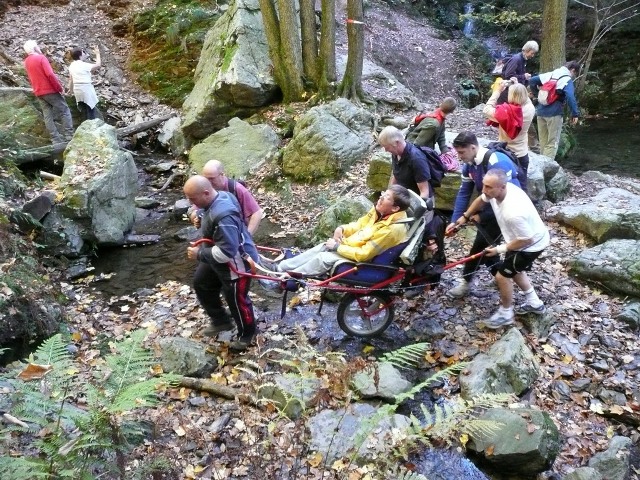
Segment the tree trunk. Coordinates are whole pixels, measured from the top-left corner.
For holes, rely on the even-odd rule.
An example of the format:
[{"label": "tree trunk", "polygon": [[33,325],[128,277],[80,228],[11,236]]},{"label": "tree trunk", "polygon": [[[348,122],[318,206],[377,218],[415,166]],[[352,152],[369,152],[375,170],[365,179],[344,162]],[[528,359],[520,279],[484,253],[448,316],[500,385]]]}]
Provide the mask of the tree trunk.
[{"label": "tree trunk", "polygon": [[542,45],[540,58],[541,72],[547,72],[560,67],[565,63],[566,59],[565,55],[566,25],[568,0],[545,0],[543,11]]},{"label": "tree trunk", "polygon": [[315,87],[317,83],[319,71],[318,68],[318,45],[316,29],[315,12],[315,0],[300,0],[300,22],[301,28],[302,50],[303,73],[307,81]]},{"label": "tree trunk", "polygon": [[330,95],[330,84],[336,80],[336,66],[335,43],[336,32],[335,21],[335,0],[322,0],[321,5],[321,28],[320,47],[318,69],[318,91],[322,97]]},{"label": "tree trunk", "polygon": [[280,57],[281,44],[279,22],[273,0],[259,0],[260,10],[261,10],[265,33],[267,41],[270,57],[273,64],[274,76],[277,84],[283,89],[283,86],[286,82],[286,75]]},{"label": "tree trunk", "polygon": [[280,86],[283,92],[283,99],[286,103],[302,100],[304,96],[304,88],[302,80],[302,59],[301,44],[299,34],[299,26],[293,0],[278,0],[278,9],[280,17],[280,57],[285,75],[287,79]]},{"label": "tree trunk", "polygon": [[587,48],[586,54],[586,58],[584,60],[584,65],[581,71],[580,76],[576,83],[576,90],[578,94],[583,90],[590,67],[592,60],[593,54],[597,45],[598,41],[598,36],[601,24],[598,14],[597,10],[595,11],[594,20],[595,24],[594,24],[592,37]]},{"label": "tree trunk", "polygon": [[362,73],[364,57],[364,38],[363,7],[362,0],[348,0],[347,5],[347,21],[348,55],[345,73],[339,89],[339,94],[343,97],[347,98],[359,103],[362,96]]}]

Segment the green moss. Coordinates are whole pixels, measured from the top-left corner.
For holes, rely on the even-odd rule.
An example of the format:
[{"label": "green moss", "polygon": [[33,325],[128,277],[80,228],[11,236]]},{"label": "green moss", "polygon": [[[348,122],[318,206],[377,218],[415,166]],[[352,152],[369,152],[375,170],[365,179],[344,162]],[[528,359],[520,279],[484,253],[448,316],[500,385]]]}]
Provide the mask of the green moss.
[{"label": "green moss", "polygon": [[221,68],[221,72],[226,72],[230,65],[233,58],[239,47],[238,44],[233,44],[233,45],[225,47],[224,54],[223,62]]},{"label": "green moss", "polygon": [[129,63],[130,70],[139,75],[137,79],[141,86],[157,96],[162,101],[179,108],[193,87],[193,78],[206,32],[212,27],[220,14],[219,9],[209,1],[201,0],[159,0],[154,8],[143,11],[134,18],[132,40],[133,49]]}]

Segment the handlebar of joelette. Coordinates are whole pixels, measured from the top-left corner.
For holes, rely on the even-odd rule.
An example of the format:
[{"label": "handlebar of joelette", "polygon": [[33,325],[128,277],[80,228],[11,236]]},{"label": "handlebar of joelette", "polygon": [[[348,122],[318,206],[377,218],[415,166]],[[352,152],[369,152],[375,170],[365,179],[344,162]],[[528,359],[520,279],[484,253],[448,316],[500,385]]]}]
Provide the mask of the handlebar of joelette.
[{"label": "handlebar of joelette", "polygon": [[213,240],[205,238],[203,238],[193,242],[190,242],[190,246],[193,247],[195,247],[203,243],[207,243],[212,245],[214,244]]}]

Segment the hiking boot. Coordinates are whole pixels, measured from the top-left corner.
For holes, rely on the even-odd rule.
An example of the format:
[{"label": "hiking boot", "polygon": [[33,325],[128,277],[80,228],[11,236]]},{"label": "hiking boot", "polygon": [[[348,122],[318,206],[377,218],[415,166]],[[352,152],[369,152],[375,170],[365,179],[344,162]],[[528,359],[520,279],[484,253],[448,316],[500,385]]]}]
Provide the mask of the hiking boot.
[{"label": "hiking boot", "polygon": [[451,289],[445,295],[450,298],[461,298],[465,296],[469,293],[470,289],[470,283],[463,279],[458,281],[457,285]]},{"label": "hiking boot", "polygon": [[230,322],[224,322],[226,323],[215,324],[211,324],[206,328],[202,332],[203,335],[208,336],[216,336],[218,333],[231,330],[236,326]]},{"label": "hiking boot", "polygon": [[251,345],[254,339],[254,335],[249,337],[242,337],[237,340],[233,341],[229,343],[229,349],[236,352],[242,352],[248,349]]},{"label": "hiking boot", "polygon": [[491,329],[498,329],[502,327],[512,325],[514,322],[514,316],[513,312],[509,317],[500,310],[499,310],[495,313],[488,319],[483,322],[484,327]]},{"label": "hiking boot", "polygon": [[423,285],[417,285],[419,286],[409,287],[404,291],[404,298],[408,299],[412,299],[416,297],[417,297],[425,292],[425,286]]},{"label": "hiking boot", "polygon": [[514,310],[515,314],[519,315],[523,315],[531,313],[536,314],[542,314],[546,311],[544,303],[537,307],[535,307],[528,303],[523,304],[515,307]]}]

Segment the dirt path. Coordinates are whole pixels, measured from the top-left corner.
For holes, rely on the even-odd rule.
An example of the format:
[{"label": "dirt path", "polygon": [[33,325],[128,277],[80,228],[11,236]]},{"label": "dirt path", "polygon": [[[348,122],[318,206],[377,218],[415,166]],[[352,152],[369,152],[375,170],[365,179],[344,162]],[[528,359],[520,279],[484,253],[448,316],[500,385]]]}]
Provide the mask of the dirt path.
[{"label": "dirt path", "polygon": [[[66,88],[68,80],[68,66],[70,59],[66,56],[72,48],[78,46],[93,51],[93,46],[101,46],[103,68],[93,74],[94,84],[99,98],[106,100],[109,104],[108,112],[103,112],[116,127],[129,125],[135,122],[165,115],[173,111],[170,107],[160,104],[155,98],[138,87],[125,68],[130,45],[126,39],[115,37],[112,31],[113,20],[91,0],[71,0],[68,4],[44,7],[40,6],[24,5],[7,11],[0,23],[0,45],[3,50],[20,63],[24,57],[22,46],[27,39],[36,39],[42,47]],[[133,2],[131,8],[137,7],[140,2]]]}]

